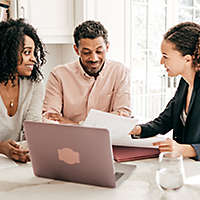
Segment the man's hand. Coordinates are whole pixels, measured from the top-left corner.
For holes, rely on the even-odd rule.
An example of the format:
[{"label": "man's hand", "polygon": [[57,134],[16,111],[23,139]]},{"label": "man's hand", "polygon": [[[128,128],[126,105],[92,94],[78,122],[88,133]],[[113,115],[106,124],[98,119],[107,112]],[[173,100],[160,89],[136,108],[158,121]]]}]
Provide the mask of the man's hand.
[{"label": "man's hand", "polygon": [[7,140],[7,141],[0,142],[0,152],[7,156],[9,158],[13,159],[13,160],[25,163],[29,161],[30,161],[29,152],[28,150],[24,150],[20,148],[20,144],[19,146],[15,141],[11,140]]},{"label": "man's hand", "polygon": [[120,116],[129,117],[130,117],[130,113],[127,112],[122,110],[117,110],[119,111],[114,111],[110,113],[115,114]]},{"label": "man's hand", "polygon": [[62,124],[78,124],[78,122],[75,122],[71,120],[61,116],[61,115],[57,113],[53,113],[47,112],[48,113],[44,113],[43,117],[49,120],[57,121],[58,122]]}]

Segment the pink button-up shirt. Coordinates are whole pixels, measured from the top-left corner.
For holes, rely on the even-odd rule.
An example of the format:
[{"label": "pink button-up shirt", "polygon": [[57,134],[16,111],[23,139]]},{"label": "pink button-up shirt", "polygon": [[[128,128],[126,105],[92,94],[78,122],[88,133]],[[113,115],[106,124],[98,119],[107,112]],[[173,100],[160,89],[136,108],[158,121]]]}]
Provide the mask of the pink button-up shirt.
[{"label": "pink button-up shirt", "polygon": [[131,115],[130,104],[130,81],[129,70],[122,64],[118,62],[107,60],[105,63],[103,68],[96,80],[95,78],[85,73],[81,66],[79,61],[71,63],[66,65],[60,66],[55,67],[53,71],[50,74],[49,79],[47,83],[46,89],[46,93],[43,108],[43,112],[49,112],[58,113],[67,118],[75,122],[84,121],[88,113],[91,108],[107,112],[111,112],[116,113],[120,112],[124,114]]}]

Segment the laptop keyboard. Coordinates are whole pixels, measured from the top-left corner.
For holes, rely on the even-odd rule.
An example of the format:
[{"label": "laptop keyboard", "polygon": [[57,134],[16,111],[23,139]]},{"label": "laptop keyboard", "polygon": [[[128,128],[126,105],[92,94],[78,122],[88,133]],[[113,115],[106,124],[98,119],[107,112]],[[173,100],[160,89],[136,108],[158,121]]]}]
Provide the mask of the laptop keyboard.
[{"label": "laptop keyboard", "polygon": [[121,172],[115,172],[115,181],[116,181],[125,174]]}]

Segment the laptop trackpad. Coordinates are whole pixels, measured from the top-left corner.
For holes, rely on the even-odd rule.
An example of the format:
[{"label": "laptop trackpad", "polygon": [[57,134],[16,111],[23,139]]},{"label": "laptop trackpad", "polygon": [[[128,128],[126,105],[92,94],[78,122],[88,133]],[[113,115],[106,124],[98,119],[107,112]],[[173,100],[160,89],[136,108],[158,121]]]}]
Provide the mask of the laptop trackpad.
[{"label": "laptop trackpad", "polygon": [[118,186],[123,182],[129,178],[134,170],[135,170],[136,166],[137,165],[124,164],[118,163],[114,163],[115,170],[115,174],[116,186]]}]

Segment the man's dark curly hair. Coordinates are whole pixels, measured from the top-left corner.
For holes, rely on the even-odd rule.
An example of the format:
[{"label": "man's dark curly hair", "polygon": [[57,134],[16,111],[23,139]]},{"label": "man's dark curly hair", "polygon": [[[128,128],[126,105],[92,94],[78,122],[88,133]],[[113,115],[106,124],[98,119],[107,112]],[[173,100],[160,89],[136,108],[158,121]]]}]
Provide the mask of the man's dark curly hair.
[{"label": "man's dark curly hair", "polygon": [[[26,23],[23,19],[16,19],[18,20],[9,19],[9,20],[4,22],[4,21],[0,22],[0,83],[3,83],[7,84],[8,80],[11,80],[14,84],[15,77],[16,79],[18,61],[21,59],[21,54],[23,49],[24,43],[24,36],[26,35],[30,37],[34,42],[35,46],[34,55],[36,59],[36,63],[35,63],[32,71],[31,76],[27,76],[26,78],[36,82],[40,81],[43,76],[40,70],[41,66],[46,63],[45,54],[46,56],[46,51],[44,50],[44,46],[40,39],[39,38],[36,31],[31,25]],[[20,78],[24,79],[24,76],[20,76]]]},{"label": "man's dark curly hair", "polygon": [[80,39],[85,38],[94,39],[101,36],[104,40],[107,45],[108,41],[108,35],[107,31],[101,23],[99,22],[88,20],[90,21],[86,21],[79,25],[75,28],[73,36],[74,36],[74,40],[77,47],[79,47],[79,43]]}]

